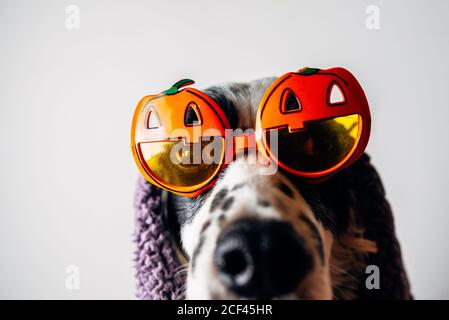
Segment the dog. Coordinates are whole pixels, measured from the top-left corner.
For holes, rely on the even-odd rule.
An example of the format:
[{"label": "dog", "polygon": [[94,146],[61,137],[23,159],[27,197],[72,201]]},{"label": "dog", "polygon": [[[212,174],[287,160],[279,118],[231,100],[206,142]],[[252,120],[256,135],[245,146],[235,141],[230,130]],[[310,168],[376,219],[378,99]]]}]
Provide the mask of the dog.
[{"label": "dog", "polygon": [[[166,213],[174,243],[180,260],[184,262],[186,276],[185,299],[344,299],[385,298],[406,299],[411,298],[408,281],[403,266],[399,245],[395,236],[393,218],[378,174],[370,162],[368,155],[364,154],[352,165],[321,183],[309,183],[280,169],[273,175],[261,175],[258,169],[266,163],[252,160],[254,153],[239,154],[219,176],[214,186],[195,198],[189,198],[165,192]],[[246,83],[232,83],[211,87],[204,90],[223,110],[233,129],[250,129],[255,127],[256,112],[263,95],[276,78],[266,78]],[[380,273],[380,288],[370,289],[366,286],[366,270],[369,265],[378,266]]]}]

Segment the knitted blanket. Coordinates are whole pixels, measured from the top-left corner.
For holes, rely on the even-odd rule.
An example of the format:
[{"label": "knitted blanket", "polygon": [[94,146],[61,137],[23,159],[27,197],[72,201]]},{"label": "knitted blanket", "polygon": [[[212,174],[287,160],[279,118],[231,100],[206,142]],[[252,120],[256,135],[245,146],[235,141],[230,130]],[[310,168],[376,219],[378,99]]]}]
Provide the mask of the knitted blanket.
[{"label": "knitted blanket", "polygon": [[185,277],[184,273],[180,272],[180,264],[171,245],[170,237],[161,206],[161,190],[147,182],[143,177],[139,177],[135,195],[135,231],[134,238],[137,248],[135,255],[135,261],[137,284],[137,291],[136,295],[140,299],[163,300],[172,300],[183,299],[183,287],[185,283]]}]

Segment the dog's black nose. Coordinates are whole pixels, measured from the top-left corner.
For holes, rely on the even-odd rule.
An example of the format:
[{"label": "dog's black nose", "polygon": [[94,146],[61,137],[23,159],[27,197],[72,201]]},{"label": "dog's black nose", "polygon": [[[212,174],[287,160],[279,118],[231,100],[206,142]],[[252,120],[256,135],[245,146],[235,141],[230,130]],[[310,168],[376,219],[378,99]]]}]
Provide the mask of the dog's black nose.
[{"label": "dog's black nose", "polygon": [[293,292],[298,286],[300,281],[312,267],[312,258],[305,248],[303,238],[298,235],[290,224],[274,220],[266,220],[262,221],[246,219],[235,223],[227,229],[219,236],[214,256],[214,260],[220,279],[226,287],[239,295],[251,298],[260,298],[265,299]]}]

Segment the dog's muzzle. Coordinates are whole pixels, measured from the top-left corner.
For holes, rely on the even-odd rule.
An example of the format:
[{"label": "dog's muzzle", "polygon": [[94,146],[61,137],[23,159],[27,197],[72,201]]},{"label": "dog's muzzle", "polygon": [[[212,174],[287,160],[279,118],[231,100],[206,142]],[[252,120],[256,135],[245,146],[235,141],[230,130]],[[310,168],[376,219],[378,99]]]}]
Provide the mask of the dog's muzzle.
[{"label": "dog's muzzle", "polygon": [[293,293],[299,285],[304,276],[312,269],[313,259],[306,249],[304,240],[294,229],[290,224],[277,220],[264,220],[242,219],[232,224],[222,232],[218,239],[214,255],[214,263],[221,281],[227,289],[239,296],[258,299],[267,299]]}]

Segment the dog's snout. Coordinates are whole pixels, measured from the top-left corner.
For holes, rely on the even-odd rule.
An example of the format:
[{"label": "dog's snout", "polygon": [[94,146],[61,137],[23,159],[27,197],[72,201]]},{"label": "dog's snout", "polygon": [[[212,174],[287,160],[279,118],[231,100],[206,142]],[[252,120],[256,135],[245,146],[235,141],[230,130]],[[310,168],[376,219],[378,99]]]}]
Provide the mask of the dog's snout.
[{"label": "dog's snout", "polygon": [[303,238],[296,233],[293,227],[288,223],[275,220],[254,220],[247,219],[236,222],[225,230],[219,237],[214,255],[214,262],[221,280],[228,289],[239,295],[254,298],[270,298],[293,292],[298,286],[300,281],[312,267],[312,259],[305,247]]}]

